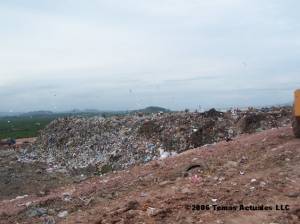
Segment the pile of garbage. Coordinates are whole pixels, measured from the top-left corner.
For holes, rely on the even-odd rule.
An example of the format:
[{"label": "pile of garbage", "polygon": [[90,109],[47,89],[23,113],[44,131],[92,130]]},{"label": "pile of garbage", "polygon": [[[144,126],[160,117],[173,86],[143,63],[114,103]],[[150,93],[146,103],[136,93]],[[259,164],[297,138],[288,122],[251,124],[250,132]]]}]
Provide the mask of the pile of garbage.
[{"label": "pile of garbage", "polygon": [[43,130],[35,143],[28,149],[24,149],[22,154],[19,159],[22,160],[37,160],[46,162],[52,167],[59,169],[63,168],[69,170],[85,168],[90,166],[97,167],[100,173],[104,173],[113,170],[123,169],[135,164],[145,163],[152,160],[164,158],[194,148],[224,140],[230,141],[236,136],[245,133],[252,133],[268,129],[289,125],[291,121],[291,107],[273,107],[258,109],[250,108],[243,111],[236,109],[223,112],[217,111],[213,109],[202,113],[198,112],[179,112],[159,113],[148,115],[144,115],[139,113],[134,115],[118,116],[108,118],[98,117],[87,118],[79,117],[70,117],[57,119],[51,123]]}]

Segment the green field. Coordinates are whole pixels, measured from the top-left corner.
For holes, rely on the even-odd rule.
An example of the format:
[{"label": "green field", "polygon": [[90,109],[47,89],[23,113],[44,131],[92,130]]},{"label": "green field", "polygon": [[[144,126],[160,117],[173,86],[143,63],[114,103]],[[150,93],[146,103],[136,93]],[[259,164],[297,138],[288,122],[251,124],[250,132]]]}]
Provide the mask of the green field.
[{"label": "green field", "polygon": [[1,117],[0,120],[0,139],[11,138],[15,138],[13,139],[19,138],[34,137],[38,135],[39,130],[43,129],[43,128],[56,118],[57,117],[51,116],[45,116],[40,117]]}]

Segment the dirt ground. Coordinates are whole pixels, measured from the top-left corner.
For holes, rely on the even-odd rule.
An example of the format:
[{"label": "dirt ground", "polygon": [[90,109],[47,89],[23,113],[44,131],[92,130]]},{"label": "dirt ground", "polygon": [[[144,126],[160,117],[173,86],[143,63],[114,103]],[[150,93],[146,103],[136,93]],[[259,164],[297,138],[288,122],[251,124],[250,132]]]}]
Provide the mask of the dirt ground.
[{"label": "dirt ground", "polygon": [[47,164],[39,162],[31,163],[24,163],[18,162],[17,151],[9,148],[2,148],[0,151],[0,200],[9,199],[22,195],[29,194],[40,194],[47,193],[51,189],[64,185],[68,183],[72,183],[72,178],[62,173],[51,173],[47,172]]},{"label": "dirt ground", "polygon": [[[12,188],[9,184],[3,185],[3,175],[1,179],[0,223],[43,223],[47,224],[62,223],[194,223],[236,224],[277,223],[281,224],[300,223],[300,139],[294,139],[291,127],[273,129],[250,135],[243,135],[228,142],[224,141],[213,145],[209,145],[194,149],[163,160],[154,161],[125,170],[107,174],[100,177],[92,177],[83,181],[71,182],[66,181],[59,186],[47,186],[47,194],[37,194],[38,182],[44,177],[38,176],[32,169],[19,169],[13,174],[18,175],[23,172],[28,173],[27,180],[21,180],[17,191],[10,195],[3,188]],[[1,169],[8,169],[13,163],[4,164],[2,156]],[[22,192],[23,187],[32,188]],[[250,210],[250,205],[258,210]],[[52,182],[45,181],[46,185]]]}]

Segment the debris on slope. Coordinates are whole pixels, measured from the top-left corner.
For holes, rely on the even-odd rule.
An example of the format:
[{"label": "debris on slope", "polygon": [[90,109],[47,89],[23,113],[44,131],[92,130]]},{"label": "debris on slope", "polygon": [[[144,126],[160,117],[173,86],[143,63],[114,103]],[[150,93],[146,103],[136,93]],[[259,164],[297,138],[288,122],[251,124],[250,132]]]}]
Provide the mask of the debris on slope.
[{"label": "debris on slope", "polygon": [[39,160],[47,162],[51,169],[66,170],[75,170],[85,168],[94,167],[101,173],[119,169],[123,169],[132,165],[143,163],[156,159],[164,158],[185,151],[189,149],[224,140],[230,140],[239,134],[250,133],[277,127],[285,126],[290,124],[291,107],[272,107],[274,108],[250,109],[245,111],[235,110],[224,112],[220,112],[213,109],[203,113],[193,112],[195,113],[188,112],[160,113],[141,116],[142,114],[119,117],[101,118],[103,117],[84,118],[76,117],[60,118],[54,121],[50,124],[42,131],[35,144],[30,148],[24,150],[19,160]]}]

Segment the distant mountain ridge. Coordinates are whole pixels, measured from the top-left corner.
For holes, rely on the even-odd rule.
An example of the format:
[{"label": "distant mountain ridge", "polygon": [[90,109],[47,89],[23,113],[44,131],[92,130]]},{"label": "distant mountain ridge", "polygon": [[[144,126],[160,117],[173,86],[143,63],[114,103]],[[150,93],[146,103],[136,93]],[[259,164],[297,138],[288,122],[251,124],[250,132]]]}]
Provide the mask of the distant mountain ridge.
[{"label": "distant mountain ridge", "polygon": [[52,115],[55,113],[51,111],[44,111],[40,110],[42,111],[34,111],[20,114],[19,116],[47,116]]},{"label": "distant mountain ridge", "polygon": [[155,106],[151,106],[147,107],[143,109],[135,110],[134,110],[130,112],[135,112],[148,113],[152,113],[167,112],[171,112],[171,110],[161,107]]},{"label": "distant mountain ridge", "polygon": [[100,116],[104,114],[107,115],[122,115],[135,113],[139,112],[148,114],[151,113],[166,112],[170,112],[171,110],[162,107],[154,106],[150,106],[145,108],[136,110],[124,110],[116,111],[92,109],[85,109],[83,110],[75,109],[67,111],[55,112],[46,110],[32,111],[24,113],[20,112],[0,112],[0,117],[15,117],[13,116],[26,117],[52,116],[59,115],[88,115],[95,116],[99,115]]}]

